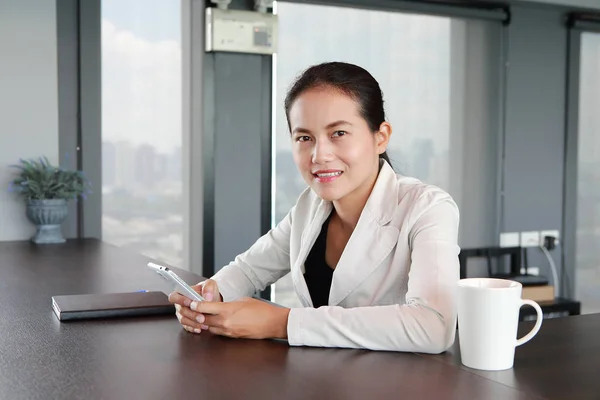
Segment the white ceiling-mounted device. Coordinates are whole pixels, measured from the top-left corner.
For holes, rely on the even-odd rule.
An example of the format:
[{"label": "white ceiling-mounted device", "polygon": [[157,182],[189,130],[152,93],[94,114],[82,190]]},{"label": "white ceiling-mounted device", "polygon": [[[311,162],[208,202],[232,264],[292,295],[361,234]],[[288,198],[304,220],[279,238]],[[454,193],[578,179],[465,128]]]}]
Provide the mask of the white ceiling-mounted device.
[{"label": "white ceiling-mounted device", "polygon": [[266,13],[268,8],[273,8],[273,0],[255,0],[255,10],[259,12]]},{"label": "white ceiling-mounted device", "polygon": [[206,8],[206,52],[231,52],[261,54],[275,54],[277,47],[277,35],[278,23],[277,16],[269,13],[215,8]]},{"label": "white ceiling-mounted device", "polygon": [[215,4],[219,9],[227,9],[229,5],[231,2],[231,0],[211,0],[211,2]]}]

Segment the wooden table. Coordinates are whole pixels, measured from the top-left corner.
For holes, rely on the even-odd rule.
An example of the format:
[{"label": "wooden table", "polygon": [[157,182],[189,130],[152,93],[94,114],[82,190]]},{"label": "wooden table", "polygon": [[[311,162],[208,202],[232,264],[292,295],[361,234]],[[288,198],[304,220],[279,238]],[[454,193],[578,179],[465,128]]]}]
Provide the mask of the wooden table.
[{"label": "wooden table", "polygon": [[[538,337],[518,350],[515,368],[508,372],[488,374],[467,369],[457,363],[457,350],[442,356],[343,349],[291,348],[285,342],[266,340],[257,341],[228,339],[207,334],[193,335],[182,330],[174,316],[134,318],[60,323],[51,310],[51,295],[64,294],[133,291],[141,289],[171,291],[170,287],[146,268],[146,258],[94,240],[74,240],[62,245],[38,246],[25,242],[0,242],[0,399],[168,399],[191,398],[224,399],[482,399],[599,398],[600,378],[596,378],[600,359],[600,343],[587,329],[600,328],[600,316],[572,317],[545,323]],[[201,280],[196,275],[179,271],[191,284]]]},{"label": "wooden table", "polygon": [[[549,399],[600,399],[600,314],[592,314],[544,320],[541,329],[532,340],[516,349],[514,366],[511,370],[493,372],[473,370],[461,364],[458,336],[451,350],[441,355],[429,355],[424,357],[458,367],[469,372],[530,394]],[[522,337],[531,330],[535,322],[524,322],[519,325],[518,337]]]}]

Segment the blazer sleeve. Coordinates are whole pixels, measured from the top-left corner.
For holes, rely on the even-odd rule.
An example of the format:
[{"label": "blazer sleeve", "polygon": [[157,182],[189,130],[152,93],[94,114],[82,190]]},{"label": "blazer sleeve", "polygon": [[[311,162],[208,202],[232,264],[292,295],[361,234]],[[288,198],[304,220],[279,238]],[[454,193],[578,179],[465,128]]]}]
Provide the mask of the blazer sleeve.
[{"label": "blazer sleeve", "polygon": [[459,213],[456,204],[450,199],[441,202],[429,208],[419,216],[413,225],[409,235],[411,262],[405,304],[361,307],[347,309],[337,306],[315,308],[297,308],[290,311],[288,322],[288,342],[292,345],[357,348],[380,350],[434,353],[440,353],[448,349],[454,341],[456,328],[456,288],[459,277],[458,244]]},{"label": "blazer sleeve", "polygon": [[224,301],[233,301],[247,296],[251,296],[275,282],[290,271],[290,257],[289,253],[292,218],[295,206],[278,225],[260,238],[245,252],[239,255],[228,265],[224,267],[211,278],[216,281]]}]

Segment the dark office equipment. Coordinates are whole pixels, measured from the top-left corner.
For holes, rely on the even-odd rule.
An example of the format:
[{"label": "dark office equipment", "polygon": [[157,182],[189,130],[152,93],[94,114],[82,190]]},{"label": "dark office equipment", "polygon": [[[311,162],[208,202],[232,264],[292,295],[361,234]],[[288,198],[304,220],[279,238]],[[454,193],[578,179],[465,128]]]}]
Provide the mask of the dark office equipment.
[{"label": "dark office equipment", "polygon": [[[523,265],[523,248],[519,247],[484,247],[480,248],[462,249],[459,255],[460,269],[460,275],[461,279],[466,277],[467,264],[468,258],[486,258],[487,262],[488,276],[493,278],[514,280],[520,282],[525,286],[532,285],[548,285],[548,279],[542,276],[530,275],[526,273],[522,275],[521,268]],[[509,267],[508,271],[499,271],[499,266],[504,263],[506,257],[509,257]],[[493,260],[497,261],[497,267],[495,270],[492,266]]]},{"label": "dark office equipment", "polygon": [[[487,262],[488,276],[493,278],[514,280],[520,282],[523,286],[548,285],[548,279],[542,276],[538,276],[525,274],[521,274],[521,268],[523,265],[523,247],[484,247],[480,248],[462,249],[459,255],[460,271],[460,279],[467,278],[467,262],[469,258],[486,258]],[[545,319],[547,319],[580,314],[581,305],[580,302],[564,298],[555,298],[554,301],[544,302],[538,302],[541,308]],[[535,319],[535,310],[530,307],[521,307],[519,317],[520,321]],[[509,263],[508,272],[506,268],[500,272],[498,267],[504,265],[507,257],[509,258]],[[496,268],[492,268],[493,260],[496,260]]]}]

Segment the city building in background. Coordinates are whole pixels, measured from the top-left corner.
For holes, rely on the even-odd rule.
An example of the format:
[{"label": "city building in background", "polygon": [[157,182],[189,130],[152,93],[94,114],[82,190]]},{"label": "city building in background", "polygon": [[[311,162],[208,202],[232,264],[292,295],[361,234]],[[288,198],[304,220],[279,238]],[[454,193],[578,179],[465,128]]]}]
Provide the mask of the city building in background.
[{"label": "city building in background", "polygon": [[102,0],[102,169],[102,236],[104,241],[123,247],[175,266],[183,266],[182,140],[181,43],[181,6],[179,1],[163,0]]}]

